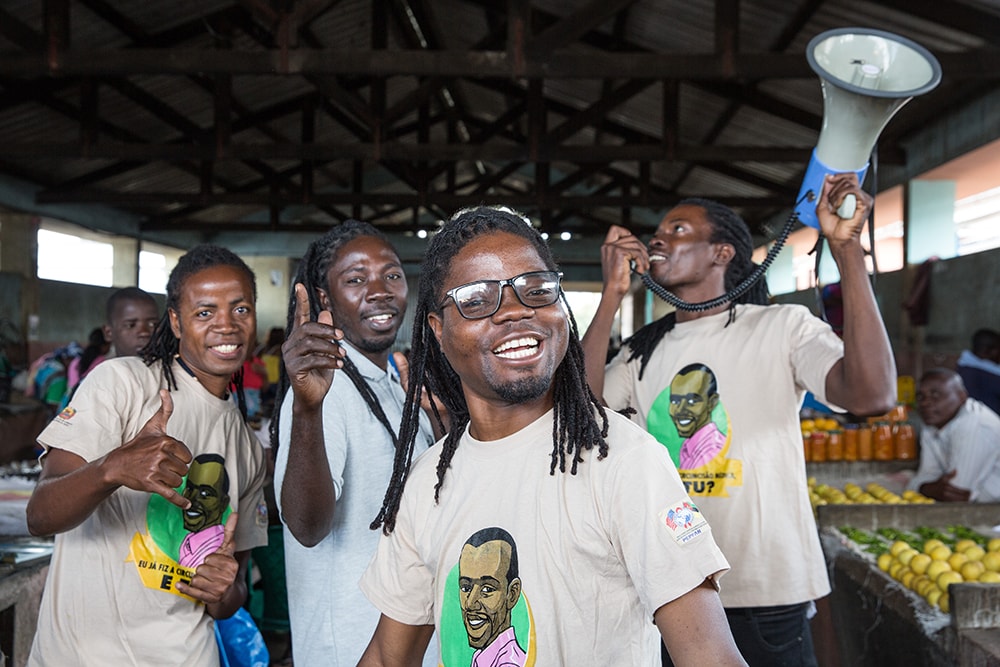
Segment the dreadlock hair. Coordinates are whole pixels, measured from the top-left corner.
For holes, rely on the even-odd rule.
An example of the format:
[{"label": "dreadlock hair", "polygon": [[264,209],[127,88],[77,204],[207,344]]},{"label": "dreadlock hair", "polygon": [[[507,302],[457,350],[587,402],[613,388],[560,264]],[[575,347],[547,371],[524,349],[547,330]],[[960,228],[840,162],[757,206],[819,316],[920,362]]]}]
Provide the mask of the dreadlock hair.
[{"label": "dreadlock hair", "polygon": [[[701,198],[688,198],[679,202],[676,206],[696,206],[702,208],[713,230],[708,243],[723,243],[731,245],[736,252],[727,266],[724,278],[724,288],[727,293],[741,283],[758,266],[752,260],[753,249],[752,238],[747,224],[737,213],[727,206],[715,201]],[[676,325],[676,311],[672,311],[659,319],[639,329],[627,342],[630,352],[629,361],[640,359],[639,379],[641,379],[653,351],[662,339]],[[766,280],[762,275],[751,288],[728,304],[729,316],[725,327],[735,320],[735,304],[769,305],[769,296]]]},{"label": "dreadlock hair", "polygon": [[[256,302],[257,294],[255,274],[239,256],[227,249],[216,245],[202,244],[194,247],[182,256],[170,274],[166,288],[166,300],[164,312],[149,341],[140,352],[141,357],[148,367],[159,360],[168,385],[168,389],[175,390],[177,386],[172,367],[173,361],[179,354],[179,340],[173,333],[169,316],[171,310],[177,312],[185,283],[191,276],[203,270],[218,266],[228,266],[244,273],[253,287],[253,295]],[[232,382],[243,419],[247,420],[247,408],[243,385],[243,373],[242,368],[233,375]]]},{"label": "dreadlock hair", "polygon": [[[460,378],[446,358],[428,322],[428,314],[442,312],[443,285],[456,254],[471,241],[483,234],[508,233],[527,239],[549,270],[557,270],[557,266],[545,241],[522,215],[506,208],[484,206],[459,211],[442,227],[429,244],[422,267],[411,342],[410,373],[394,467],[381,510],[371,525],[372,530],[382,526],[384,534],[391,532],[394,528],[401,497],[410,469],[419,422],[421,391],[425,388],[441,401],[450,414],[451,428],[442,444],[437,465],[436,502],[439,497],[446,473],[470,418]],[[570,458],[570,474],[575,474],[584,450],[598,449],[598,460],[607,455],[608,420],[604,409],[590,390],[586,378],[583,352],[575,320],[563,295],[563,303],[569,316],[570,334],[566,355],[557,368],[552,381],[554,412],[550,473],[565,472]]]},{"label": "dreadlock hair", "polygon": [[[323,309],[317,290],[329,291],[327,274],[341,248],[349,242],[360,237],[374,237],[392,246],[385,235],[369,223],[351,219],[332,229],[311,243],[299,265],[292,286],[289,300],[285,338],[289,337],[295,324],[296,309],[297,305],[294,288],[295,284],[302,283],[308,295],[311,319],[315,320]],[[350,358],[345,356],[341,370],[350,379],[369,408],[388,433],[398,450],[397,436],[374,392]],[[283,359],[279,363],[279,379],[269,432],[273,453],[277,454],[281,406],[290,384]]]}]

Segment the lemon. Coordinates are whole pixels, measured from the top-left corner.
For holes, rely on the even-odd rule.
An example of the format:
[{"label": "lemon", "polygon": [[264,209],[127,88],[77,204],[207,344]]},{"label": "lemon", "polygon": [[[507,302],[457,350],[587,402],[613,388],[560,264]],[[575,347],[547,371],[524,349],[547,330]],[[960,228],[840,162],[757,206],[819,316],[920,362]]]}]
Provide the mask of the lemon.
[{"label": "lemon", "polygon": [[900,574],[904,569],[908,569],[902,563],[897,560],[893,560],[889,568],[888,572],[890,576],[894,579],[898,580]]},{"label": "lemon", "polygon": [[980,561],[985,555],[986,551],[981,547],[977,545],[973,545],[962,551],[970,561]]},{"label": "lemon", "polygon": [[890,547],[890,552],[892,556],[897,557],[902,551],[913,548],[906,542],[901,540],[896,540]]},{"label": "lemon", "polygon": [[929,565],[931,564],[932,560],[930,556],[926,554],[921,554],[917,553],[911,557],[908,565],[916,574],[921,575],[926,573]]},{"label": "lemon", "polygon": [[945,546],[941,540],[937,539],[930,539],[925,541],[923,547],[923,552],[930,555],[934,548],[942,546]]},{"label": "lemon", "polygon": [[977,581],[981,575],[985,572],[985,567],[980,561],[967,561],[961,568],[960,573],[965,581]]},{"label": "lemon", "polygon": [[952,554],[951,549],[942,544],[942,545],[935,547],[929,554],[933,560],[947,561]]},{"label": "lemon", "polygon": [[912,588],[912,583],[914,579],[917,575],[909,568],[903,568],[899,576],[899,580],[904,586],[908,588]]},{"label": "lemon", "polygon": [[900,562],[909,567],[910,560],[919,553],[911,547],[900,551],[900,552],[896,557]]},{"label": "lemon", "polygon": [[943,591],[947,592],[949,586],[956,583],[962,583],[964,580],[961,574],[955,571],[947,571],[940,574],[936,580],[937,586]]},{"label": "lemon", "polygon": [[1000,573],[993,571],[988,570],[983,572],[980,576],[978,580],[981,583],[1000,583]]},{"label": "lemon", "polygon": [[960,571],[962,566],[969,560],[965,554],[960,552],[954,552],[948,559],[949,564],[953,570]]},{"label": "lemon", "polygon": [[942,591],[936,587],[931,587],[924,596],[928,603],[932,606],[937,606],[939,599],[942,595]]},{"label": "lemon", "polygon": [[987,571],[1000,572],[1000,552],[994,551],[988,551],[983,557],[982,562]]},{"label": "lemon", "polygon": [[942,560],[933,560],[928,566],[926,572],[927,576],[933,581],[936,581],[937,577],[943,572],[948,571],[951,569],[947,562]]},{"label": "lemon", "polygon": [[1000,537],[990,539],[987,546],[987,550],[991,552],[1000,552]]},{"label": "lemon", "polygon": [[888,572],[890,566],[893,561],[893,556],[889,553],[883,553],[878,556],[877,562],[879,569],[885,572]]},{"label": "lemon", "polygon": [[938,605],[942,612],[946,613],[950,613],[950,604],[949,593],[945,592],[941,594],[938,600]]},{"label": "lemon", "polygon": [[956,542],[953,550],[956,552],[964,552],[968,548],[972,546],[976,546],[975,541],[965,538],[966,539],[961,539]]},{"label": "lemon", "polygon": [[922,596],[926,596],[927,586],[934,586],[934,584],[925,574],[921,574],[914,577],[910,583],[910,588]]}]

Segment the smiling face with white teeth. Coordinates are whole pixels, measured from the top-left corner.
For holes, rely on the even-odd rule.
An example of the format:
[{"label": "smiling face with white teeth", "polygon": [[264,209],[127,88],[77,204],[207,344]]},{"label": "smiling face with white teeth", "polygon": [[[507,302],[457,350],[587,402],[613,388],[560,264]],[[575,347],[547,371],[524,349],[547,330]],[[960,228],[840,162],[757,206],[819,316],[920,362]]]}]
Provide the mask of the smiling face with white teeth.
[{"label": "smiling face with white teeth", "polygon": [[471,320],[462,317],[451,298],[446,296],[446,290],[480,280],[504,280],[527,272],[555,270],[544,262],[531,243],[524,237],[504,232],[481,234],[469,241],[454,257],[439,292],[438,303],[445,304],[440,311],[428,313],[428,322],[445,356],[462,381],[466,401],[471,411],[485,403],[493,414],[503,407],[516,407],[519,419],[534,420],[552,406],[552,380],[566,353],[569,339],[569,325],[566,311],[558,302],[538,308],[525,307],[518,299],[510,286],[503,286],[499,310],[489,317]]},{"label": "smiling face with white teeth", "polygon": [[370,236],[358,236],[340,247],[326,274],[326,290],[318,290],[321,304],[332,313],[335,326],[342,330],[346,339],[365,356],[381,368],[386,368],[389,353],[405,314],[408,289],[400,259],[392,246],[382,239]]},{"label": "smiling face with white teeth", "polygon": [[179,340],[179,354],[203,386],[217,397],[225,396],[233,374],[240,369],[256,333],[256,316],[254,290],[251,278],[238,268],[226,265],[216,265],[194,272],[185,279],[179,293],[177,308],[168,310],[172,331]]}]

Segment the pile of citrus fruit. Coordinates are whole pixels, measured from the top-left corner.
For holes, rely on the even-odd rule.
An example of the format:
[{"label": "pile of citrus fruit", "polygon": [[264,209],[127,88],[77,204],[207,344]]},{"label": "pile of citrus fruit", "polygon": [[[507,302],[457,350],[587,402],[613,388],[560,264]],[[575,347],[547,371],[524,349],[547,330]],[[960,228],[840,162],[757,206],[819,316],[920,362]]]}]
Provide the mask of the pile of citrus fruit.
[{"label": "pile of citrus fruit", "polygon": [[875,534],[848,527],[840,529],[849,538],[861,545],[864,550],[877,555],[878,567],[904,586],[920,595],[932,606],[946,613],[950,610],[949,586],[954,583],[973,582],[995,584],[1000,583],[1000,538],[988,538],[963,526],[952,526],[946,533],[933,528],[922,527],[908,531],[882,529]]},{"label": "pile of citrus fruit", "polygon": [[904,491],[902,495],[892,492],[876,482],[870,482],[864,488],[854,483],[846,483],[842,490],[827,484],[817,484],[814,476],[808,479],[810,498],[813,508],[819,505],[836,504],[914,504],[931,503],[936,502],[916,491],[908,490]]},{"label": "pile of citrus fruit", "polygon": [[834,430],[843,428],[841,424],[838,420],[830,418],[817,417],[815,418],[800,419],[800,429],[803,436],[807,437],[814,432],[822,432]]}]

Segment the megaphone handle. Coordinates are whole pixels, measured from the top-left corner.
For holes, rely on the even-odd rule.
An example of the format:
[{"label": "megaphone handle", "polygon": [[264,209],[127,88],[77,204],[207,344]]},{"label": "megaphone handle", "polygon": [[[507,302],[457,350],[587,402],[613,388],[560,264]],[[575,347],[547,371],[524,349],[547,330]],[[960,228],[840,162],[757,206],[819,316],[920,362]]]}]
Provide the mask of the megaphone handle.
[{"label": "megaphone handle", "polygon": [[846,220],[853,218],[857,207],[857,200],[855,195],[850,194],[845,197],[843,201],[836,211],[839,217]]}]

